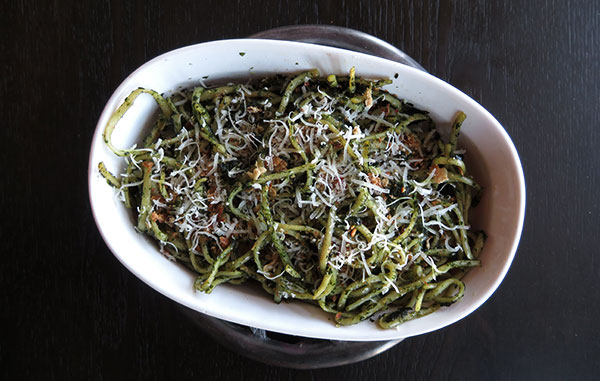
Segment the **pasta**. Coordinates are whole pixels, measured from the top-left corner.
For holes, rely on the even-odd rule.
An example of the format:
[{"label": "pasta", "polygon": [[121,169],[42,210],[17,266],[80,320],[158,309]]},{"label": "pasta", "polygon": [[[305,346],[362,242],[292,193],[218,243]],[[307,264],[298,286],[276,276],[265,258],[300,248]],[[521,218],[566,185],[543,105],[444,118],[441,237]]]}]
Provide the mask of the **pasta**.
[{"label": "pasta", "polygon": [[[127,162],[124,172],[115,177],[99,162],[99,171],[116,190],[126,206],[137,212],[137,230],[156,238],[162,254],[183,264],[198,275],[193,287],[208,294],[221,283],[241,284],[252,278],[278,303],[288,298],[313,303],[330,314],[337,325],[348,325],[372,318],[383,328],[393,328],[410,319],[421,317],[461,299],[466,288],[460,278],[472,267],[481,265],[478,257],[486,236],[469,228],[469,212],[482,190],[468,174],[456,141],[465,115],[459,111],[448,142],[444,143],[427,113],[381,89],[392,81],[357,78],[353,67],[348,77],[322,76],[314,69],[291,77],[275,76],[250,83],[207,88],[200,86],[166,96],[142,87],[133,91],[111,117],[102,135],[108,147]],[[161,112],[141,147],[123,149],[113,146],[111,136],[119,121],[140,94],[152,95]]]}]

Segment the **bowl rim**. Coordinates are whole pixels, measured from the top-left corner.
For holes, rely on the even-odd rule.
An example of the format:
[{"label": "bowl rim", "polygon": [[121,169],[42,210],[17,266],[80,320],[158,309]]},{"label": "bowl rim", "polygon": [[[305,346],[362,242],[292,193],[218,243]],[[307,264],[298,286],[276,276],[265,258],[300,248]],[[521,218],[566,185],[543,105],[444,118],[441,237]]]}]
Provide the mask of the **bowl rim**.
[{"label": "bowl rim", "polygon": [[113,106],[121,98],[120,94],[129,86],[132,79],[142,72],[158,62],[189,51],[214,45],[243,44],[247,46],[255,44],[268,45],[275,49],[295,47],[335,54],[351,54],[359,56],[365,56],[367,60],[379,61],[401,66],[403,70],[408,72],[413,76],[436,82],[436,86],[440,86],[450,91],[467,103],[471,104],[480,110],[502,137],[510,153],[511,164],[516,174],[516,197],[518,201],[518,209],[515,214],[516,225],[511,235],[512,239],[509,252],[504,261],[498,274],[491,285],[485,289],[478,298],[452,317],[441,324],[436,324],[408,335],[390,335],[386,338],[352,337],[345,335],[327,336],[313,335],[308,332],[301,334],[258,326],[257,327],[281,333],[314,338],[354,341],[367,341],[403,338],[431,332],[453,324],[472,313],[491,297],[505,277],[514,259],[522,234],[525,214],[526,196],[525,180],[522,165],[516,148],[507,132],[489,111],[472,98],[448,83],[428,73],[401,63],[366,54],[343,49],[300,42],[262,39],[224,39],[190,45],[171,50],[159,55],[143,64],[126,77],[112,93],[101,112],[93,134],[88,161],[88,193],[91,211],[98,230],[105,244],[122,265],[150,287],[174,301],[202,313],[221,319],[248,326],[252,326],[248,320],[240,316],[236,319],[211,312],[205,309],[199,309],[197,305],[190,304],[176,294],[169,292],[145,277],[137,269],[130,266],[114,246],[111,238],[107,236],[100,222],[96,210],[97,206],[92,196],[92,191],[96,177],[96,163],[92,161],[99,138],[102,141],[102,132],[105,125],[100,123],[114,112]]}]

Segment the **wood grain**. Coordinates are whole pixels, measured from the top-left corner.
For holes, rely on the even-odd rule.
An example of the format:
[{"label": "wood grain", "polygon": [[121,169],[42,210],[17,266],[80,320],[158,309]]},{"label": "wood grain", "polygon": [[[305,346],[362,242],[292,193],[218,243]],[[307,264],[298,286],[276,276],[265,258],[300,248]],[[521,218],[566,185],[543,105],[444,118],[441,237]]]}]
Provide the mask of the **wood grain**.
[{"label": "wood grain", "polygon": [[[267,380],[308,379],[593,379],[600,371],[600,326],[596,321],[600,308],[600,260],[596,240],[600,231],[599,175],[600,153],[600,14],[598,1],[524,1],[504,2],[472,1],[224,1],[220,0],[164,2],[122,1],[38,2],[21,0],[3,2],[1,17],[0,64],[2,171],[0,249],[2,260],[0,272],[1,304],[0,371],[4,379],[263,379]],[[215,344],[182,315],[175,304],[150,289],[121,266],[105,246],[94,225],[87,197],[87,155],[96,121],[109,95],[130,72],[152,57],[181,46],[209,40],[243,37],[265,29],[292,24],[329,24],[354,28],[377,36],[406,51],[432,73],[469,94],[497,117],[511,136],[521,156],[527,184],[526,220],[520,247],[512,267],[501,287],[485,305],[467,318],[443,330],[407,340],[382,355],[362,363],[331,369],[299,371],[269,367],[246,359]]]}]

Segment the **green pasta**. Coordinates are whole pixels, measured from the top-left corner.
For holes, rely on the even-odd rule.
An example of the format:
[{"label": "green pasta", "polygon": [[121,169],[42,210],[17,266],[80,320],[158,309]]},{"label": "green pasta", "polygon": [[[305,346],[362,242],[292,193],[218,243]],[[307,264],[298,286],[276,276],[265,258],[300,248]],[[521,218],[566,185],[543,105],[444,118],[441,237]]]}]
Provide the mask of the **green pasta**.
[{"label": "green pasta", "polygon": [[[426,315],[460,300],[466,290],[461,278],[470,268],[481,265],[478,257],[484,245],[485,234],[469,228],[469,212],[480,197],[481,189],[469,174],[456,143],[466,114],[459,112],[447,143],[442,140],[429,114],[381,88],[391,81],[359,79],[353,67],[348,77],[323,76],[315,69],[291,77],[275,76],[244,84],[230,84],[210,89],[200,86],[165,96],[148,89],[137,88],[112,115],[102,135],[108,147],[127,162],[124,172],[114,177],[101,162],[98,170],[119,193],[126,205],[137,214],[137,230],[155,238],[163,254],[197,273],[196,290],[209,293],[219,284],[255,281],[277,301],[296,299],[316,305],[331,315],[337,325],[354,324],[367,319],[376,319],[381,328],[393,328],[406,321]],[[150,134],[143,141],[143,148],[116,148],[111,141],[112,133],[137,96],[144,93],[153,96],[161,111]]]}]

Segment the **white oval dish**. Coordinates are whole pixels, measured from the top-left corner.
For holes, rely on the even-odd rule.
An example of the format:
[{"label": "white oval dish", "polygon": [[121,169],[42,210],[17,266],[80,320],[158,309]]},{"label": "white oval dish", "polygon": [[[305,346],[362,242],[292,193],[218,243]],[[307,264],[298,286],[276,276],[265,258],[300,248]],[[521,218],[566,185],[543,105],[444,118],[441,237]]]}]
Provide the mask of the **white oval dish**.
[{"label": "white oval dish", "polygon": [[[517,152],[507,133],[493,116],[468,96],[441,80],[419,70],[391,61],[345,50],[295,42],[243,39],[210,42],[182,48],[164,54],[146,63],[124,80],[108,101],[99,119],[91,146],[88,177],[90,202],[98,229],[111,251],[130,271],[157,291],[188,307],[211,316],[240,324],[292,335],[316,338],[353,341],[373,341],[397,339],[426,333],[451,324],[471,313],[490,297],[504,277],[516,252],[523,224],[525,203],[525,187],[523,173]],[[467,288],[462,300],[425,317],[402,324],[397,329],[383,330],[369,320],[349,327],[336,327],[326,314],[316,307],[299,302],[275,304],[259,287],[223,285],[218,287],[209,295],[194,291],[193,283],[196,276],[182,266],[169,261],[159,253],[153,241],[135,232],[133,216],[115,196],[115,192],[98,173],[97,164],[102,160],[113,173],[123,169],[123,162],[105,146],[101,135],[109,117],[131,91],[140,86],[164,92],[201,83],[222,83],[227,79],[249,79],[277,73],[292,73],[316,67],[323,74],[346,74],[352,66],[356,67],[357,75],[366,78],[391,78],[395,81],[385,89],[428,111],[442,132],[447,131],[458,110],[468,114],[458,143],[467,149],[466,159],[469,171],[486,191],[472,218],[473,226],[485,231],[489,238],[480,257],[484,266],[471,270],[464,279]],[[113,143],[118,147],[130,147],[143,136],[142,127],[147,125],[156,110],[152,97],[139,97],[133,107],[119,123],[113,135]]]}]

